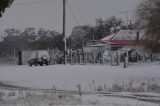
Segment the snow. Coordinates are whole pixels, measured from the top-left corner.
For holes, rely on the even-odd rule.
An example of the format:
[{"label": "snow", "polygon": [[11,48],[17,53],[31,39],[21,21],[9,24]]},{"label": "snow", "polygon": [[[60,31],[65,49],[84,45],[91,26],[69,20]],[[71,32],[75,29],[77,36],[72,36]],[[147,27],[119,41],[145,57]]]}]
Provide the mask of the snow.
[{"label": "snow", "polygon": [[137,37],[137,31],[135,30],[120,30],[112,40],[135,40]]},{"label": "snow", "polygon": [[[133,40],[137,39],[137,30],[120,30],[119,32],[103,38],[102,37],[101,41],[105,41],[114,40]],[[140,32],[139,37],[141,39],[142,39],[144,32],[142,31],[138,31]]]},{"label": "snow", "polygon": [[[30,67],[26,65],[18,66],[0,66],[0,82],[2,82],[20,86],[41,89],[53,89],[54,85],[58,89],[68,90],[69,91],[73,90],[78,91],[77,85],[82,85],[82,91],[89,91],[92,93],[84,93],[81,97],[77,94],[65,93],[58,93],[50,92],[52,93],[47,93],[42,90],[8,90],[0,88],[0,106],[43,106],[66,105],[74,105],[78,106],[83,105],[88,106],[95,105],[100,106],[98,105],[113,106],[159,106],[160,95],[159,93],[145,92],[141,93],[125,92],[112,92],[108,94],[105,92],[97,92],[93,91],[100,86],[106,86],[106,88],[110,88],[114,84],[126,84],[132,81],[135,83],[132,85],[141,85],[142,82],[148,84],[155,84],[160,85],[160,65],[157,61],[157,63],[143,63],[131,64],[124,70],[123,65],[119,66],[99,65],[57,65]],[[142,101],[142,99],[146,100],[148,101]]]},{"label": "snow", "polygon": [[147,83],[145,84],[151,83],[155,83],[159,85],[160,85],[160,66],[158,63],[157,65],[153,64],[144,64],[146,65],[140,64],[136,64],[138,65],[129,65],[129,67],[125,69],[124,70],[123,65],[119,66],[114,66],[116,67],[105,65],[57,65],[30,67],[26,65],[20,66],[0,66],[0,81],[1,81],[24,87],[38,88],[45,89],[50,89],[54,86],[55,86],[60,89],[78,90],[77,89],[77,85],[81,85],[82,86],[82,90],[87,91],[91,89],[98,88],[99,86],[103,86],[110,87],[114,84],[126,84],[130,82],[131,81],[133,81],[135,85],[137,85],[143,83]]},{"label": "snow", "polygon": [[[138,101],[133,99],[120,98],[116,97],[112,97],[98,96],[94,96],[86,95],[88,96],[84,96],[83,95],[82,100],[89,104],[96,104],[96,103],[100,105],[115,106],[150,106],[155,105],[157,104],[145,102],[140,101],[138,104]],[[158,103],[157,105],[158,106]]]},{"label": "snow", "polygon": [[[126,98],[116,97],[107,96],[99,95],[81,95],[83,96],[76,95],[62,94],[44,93],[32,91],[28,91],[22,90],[24,91],[12,90],[0,90],[1,94],[3,92],[4,94],[1,99],[0,102],[0,106],[53,106],[57,105],[62,106],[60,105],[74,106],[72,105],[81,106],[81,105],[88,106],[94,106],[92,105],[101,106],[99,105],[104,106],[159,106],[159,104],[157,102],[153,103],[145,101],[141,101],[137,99]],[[13,94],[14,92],[14,96],[9,94]]]},{"label": "snow", "polygon": [[101,41],[108,41],[112,39],[117,33],[115,33],[111,35],[103,38],[102,37]]}]

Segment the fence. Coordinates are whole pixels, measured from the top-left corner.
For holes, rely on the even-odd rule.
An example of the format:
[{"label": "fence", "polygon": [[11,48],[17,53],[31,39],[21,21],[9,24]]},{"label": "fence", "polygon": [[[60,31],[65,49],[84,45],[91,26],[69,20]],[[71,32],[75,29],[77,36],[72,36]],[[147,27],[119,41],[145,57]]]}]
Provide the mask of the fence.
[{"label": "fence", "polygon": [[18,63],[18,57],[14,57],[8,56],[10,57],[0,57],[0,64],[3,65],[17,65]]}]

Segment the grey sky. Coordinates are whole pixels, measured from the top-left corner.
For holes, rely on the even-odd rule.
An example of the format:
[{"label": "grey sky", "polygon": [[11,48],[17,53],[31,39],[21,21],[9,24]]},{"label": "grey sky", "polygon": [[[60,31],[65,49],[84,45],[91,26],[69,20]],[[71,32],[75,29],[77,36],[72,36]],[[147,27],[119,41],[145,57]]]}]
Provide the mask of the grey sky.
[{"label": "grey sky", "polygon": [[[0,18],[0,28],[1,34],[4,29],[9,28],[23,29],[27,27],[43,28],[45,29],[56,30],[60,32],[62,32],[62,0],[51,0],[47,2],[43,3],[32,4],[20,5],[16,5],[19,4],[37,1],[43,1],[41,0],[15,0],[12,7],[7,9],[2,18]],[[68,0],[69,3],[80,25],[89,24],[94,24],[96,18],[101,17],[105,19],[113,15],[120,17],[124,19],[125,19],[125,15],[120,13],[122,11],[133,11],[140,2],[142,0]],[[67,37],[71,32],[73,27],[77,25],[78,25],[71,14],[71,13],[67,4],[67,20],[66,18],[67,24]],[[129,13],[129,17],[131,17],[130,15]]]}]

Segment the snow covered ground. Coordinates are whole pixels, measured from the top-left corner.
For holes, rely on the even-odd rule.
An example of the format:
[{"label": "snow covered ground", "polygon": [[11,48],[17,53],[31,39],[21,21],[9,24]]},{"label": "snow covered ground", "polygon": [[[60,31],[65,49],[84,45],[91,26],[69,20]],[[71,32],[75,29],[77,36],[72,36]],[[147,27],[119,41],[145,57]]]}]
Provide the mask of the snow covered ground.
[{"label": "snow covered ground", "polygon": [[160,85],[160,66],[158,63],[157,65],[153,64],[143,64],[139,65],[131,65],[127,68],[125,69],[121,66],[114,66],[116,67],[105,65],[65,65],[67,66],[61,65],[57,65],[30,67],[26,65],[20,66],[0,66],[0,81],[9,83],[13,85],[18,85],[18,86],[35,88],[44,89],[50,89],[54,87],[52,86],[56,86],[58,89],[69,90],[77,90],[77,85],[81,85],[83,91],[86,91],[95,89],[99,87],[108,88],[112,87],[114,84],[126,86],[129,84],[133,86],[136,86],[150,84],[155,84]]},{"label": "snow covered ground", "polygon": [[[26,65],[20,66],[0,66],[0,84],[1,82],[22,87],[28,87],[32,89],[53,89],[53,92],[49,93],[43,91],[33,90],[7,90],[0,86],[0,106],[42,106],[65,105],[94,105],[117,106],[159,106],[160,102],[160,94],[157,92],[160,92],[160,63],[148,63],[146,64],[135,64],[129,65],[129,67],[125,69],[121,66],[114,66],[116,67],[105,65],[57,65],[30,67]],[[77,91],[77,92],[73,94],[67,93],[60,93],[54,94],[54,89],[59,90],[73,91]],[[88,92],[80,97],[78,93],[78,86],[81,86],[82,93],[83,92]],[[113,92],[119,90],[122,92]],[[106,94],[110,92],[112,94]],[[138,93],[132,93],[136,91]],[[155,93],[152,92],[155,91]]]},{"label": "snow covered ground", "polygon": [[55,106],[59,105],[61,106],[65,105],[70,106],[79,106],[81,105],[86,106],[90,106],[94,105],[99,106],[159,106],[159,101],[156,101],[156,100],[152,102],[146,101],[142,101],[139,99],[125,98],[108,96],[100,95],[85,95],[79,96],[79,95],[61,94],[57,94],[51,93],[30,91],[20,90],[4,90],[0,89],[0,95],[1,93],[0,100],[0,106]]}]

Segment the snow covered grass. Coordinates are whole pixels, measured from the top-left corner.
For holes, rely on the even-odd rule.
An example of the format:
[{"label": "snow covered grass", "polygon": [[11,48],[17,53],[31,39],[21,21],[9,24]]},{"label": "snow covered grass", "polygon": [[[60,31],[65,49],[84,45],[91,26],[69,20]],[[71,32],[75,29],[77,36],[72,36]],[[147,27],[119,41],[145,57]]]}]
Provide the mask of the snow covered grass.
[{"label": "snow covered grass", "polygon": [[[49,106],[66,105],[71,106],[75,105],[78,106],[83,105],[88,106],[95,105],[100,106],[98,105],[111,106],[159,106],[159,103],[156,102],[154,103],[149,102],[141,101],[137,99],[133,99],[117,97],[111,97],[100,95],[84,95],[80,96],[67,94],[58,94],[48,93],[42,92],[28,91],[22,90],[24,91],[12,90],[2,90],[1,88],[0,92],[4,94],[2,96],[1,94],[0,106]],[[10,94],[14,94],[15,95],[10,95]]]},{"label": "snow covered grass", "polygon": [[[41,89],[53,89],[52,93],[42,91],[26,90],[23,89],[19,90],[7,90],[2,87],[4,89],[0,89],[0,106],[43,106],[66,105],[87,105],[85,106],[94,105],[117,106],[159,106],[160,96],[159,91],[160,93],[160,67],[159,63],[150,63],[148,64],[135,64],[129,65],[129,67],[125,69],[121,66],[115,66],[115,67],[104,65],[56,65],[44,66],[30,67],[26,65],[20,66],[0,66],[0,82],[1,82],[22,87],[27,87]],[[77,91],[77,94],[63,93],[57,93],[53,91],[59,89],[71,91],[72,90]],[[143,93],[143,97],[136,95],[141,95],[142,92],[157,92],[155,93]],[[105,94],[107,92],[116,92],[112,94],[112,96]],[[148,101],[152,101],[153,103],[139,100],[144,99]],[[84,91],[91,92],[91,94],[83,93]],[[126,98],[120,96],[130,97]],[[83,94],[80,96],[81,92]],[[155,100],[151,100],[154,98]],[[132,93],[137,92],[139,93]]]},{"label": "snow covered grass", "polygon": [[138,64],[134,65],[130,65],[128,68],[124,69],[123,66],[114,66],[116,67],[105,65],[65,65],[67,66],[61,65],[40,66],[34,67],[30,67],[26,65],[20,66],[0,66],[0,81],[9,83],[13,85],[18,85],[18,86],[35,88],[42,89],[53,89],[53,85],[54,86],[58,89],[69,90],[78,90],[77,85],[81,85],[81,90],[84,91],[97,91],[95,90],[102,91],[102,90],[109,91],[123,91],[128,90],[132,91],[136,90],[143,91],[150,91],[154,90],[158,93],[160,82],[160,65],[158,64]]}]

